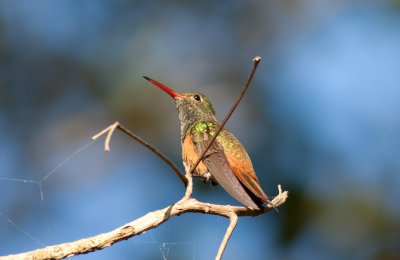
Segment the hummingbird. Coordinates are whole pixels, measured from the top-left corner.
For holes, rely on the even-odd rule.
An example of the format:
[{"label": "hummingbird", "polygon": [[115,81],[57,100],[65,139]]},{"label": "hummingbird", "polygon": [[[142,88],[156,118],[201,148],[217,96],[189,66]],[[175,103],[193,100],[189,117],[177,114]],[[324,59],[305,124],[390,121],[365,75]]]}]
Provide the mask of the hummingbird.
[{"label": "hummingbird", "polygon": [[[208,182],[219,184],[234,198],[246,206],[256,209],[261,209],[270,202],[260,185],[249,156],[243,146],[235,136],[224,127],[218,135],[192,174],[195,177],[200,177]],[[144,78],[171,96],[175,101],[180,123],[183,165],[187,171],[192,168],[207,147],[221,125],[216,118],[212,104],[206,96],[198,92],[190,93],[178,93],[161,83],[148,77],[144,76]]]}]

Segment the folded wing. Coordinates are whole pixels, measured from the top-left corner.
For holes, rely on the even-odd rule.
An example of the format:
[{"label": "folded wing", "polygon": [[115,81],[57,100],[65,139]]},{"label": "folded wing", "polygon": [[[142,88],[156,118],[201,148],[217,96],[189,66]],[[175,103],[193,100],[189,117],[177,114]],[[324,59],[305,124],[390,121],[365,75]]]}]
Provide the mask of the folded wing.
[{"label": "folded wing", "polygon": [[231,168],[235,175],[246,188],[250,190],[253,195],[263,203],[267,203],[269,202],[268,198],[260,186],[259,181],[256,175],[252,164],[250,158],[241,143],[237,140],[235,136],[228,131],[224,129],[220,134],[222,138],[226,144],[226,150],[230,143],[235,143],[234,147],[229,148],[229,152],[225,151],[226,156],[229,164]]},{"label": "folded wing", "polygon": [[[215,140],[205,155],[203,161],[206,165],[208,169],[211,174],[215,179],[229,194],[240,202],[249,207],[255,208],[259,208],[252,198],[252,190],[248,188],[246,184],[239,178],[237,177],[236,173],[232,170],[225,153],[222,144],[217,140]],[[192,138],[195,149],[199,156],[200,156],[207,147],[212,137],[207,130],[206,132],[193,134]]]}]

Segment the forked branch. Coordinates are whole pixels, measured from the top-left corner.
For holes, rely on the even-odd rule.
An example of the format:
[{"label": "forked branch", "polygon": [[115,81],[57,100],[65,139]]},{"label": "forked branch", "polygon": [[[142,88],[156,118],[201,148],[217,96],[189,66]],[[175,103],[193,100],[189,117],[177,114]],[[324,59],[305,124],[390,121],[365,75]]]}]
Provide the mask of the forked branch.
[{"label": "forked branch", "polygon": [[256,56],[253,60],[254,64],[253,68],[245,85],[241,93],[224,119],[209,145],[192,169],[188,169],[185,176],[176,165],[157,149],[146,141],[130,131],[118,122],[116,122],[92,137],[94,141],[105,134],[104,151],[110,151],[110,141],[115,129],[119,129],[143,145],[150,150],[171,167],[185,185],[186,189],[185,194],[181,200],[166,208],[151,212],[143,216],[112,231],[91,237],[78,240],[73,242],[50,246],[24,253],[0,257],[0,260],[19,259],[60,259],[103,249],[113,244],[137,235],[156,227],[166,221],[175,216],[190,212],[194,212],[217,215],[229,218],[230,222],[215,259],[221,258],[234,229],[240,216],[256,216],[277,208],[284,203],[288,197],[288,191],[282,191],[281,186],[278,185],[278,195],[271,202],[261,209],[254,209],[246,207],[223,205],[211,204],[198,201],[191,197],[193,185],[191,173],[203,158],[205,154],[236,108],[246,91],[252,79],[261,58]]}]

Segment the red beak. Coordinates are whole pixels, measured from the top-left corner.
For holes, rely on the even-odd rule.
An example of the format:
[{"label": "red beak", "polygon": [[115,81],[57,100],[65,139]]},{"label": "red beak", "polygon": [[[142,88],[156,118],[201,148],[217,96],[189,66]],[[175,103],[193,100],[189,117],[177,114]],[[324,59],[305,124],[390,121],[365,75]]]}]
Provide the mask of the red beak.
[{"label": "red beak", "polygon": [[143,76],[145,79],[149,81],[153,84],[160,88],[168,94],[173,98],[175,99],[179,98],[183,98],[184,97],[183,94],[178,93],[159,82],[152,79],[148,77],[144,76]]}]

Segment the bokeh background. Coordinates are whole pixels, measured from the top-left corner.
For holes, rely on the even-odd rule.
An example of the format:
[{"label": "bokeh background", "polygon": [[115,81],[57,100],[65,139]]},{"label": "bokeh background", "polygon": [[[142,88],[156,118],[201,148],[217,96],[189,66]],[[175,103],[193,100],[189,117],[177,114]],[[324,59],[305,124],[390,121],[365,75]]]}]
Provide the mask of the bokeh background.
[{"label": "bokeh background", "polygon": [[[242,142],[251,156],[262,186],[269,196],[276,195],[278,183],[290,192],[289,201],[278,211],[254,218],[241,218],[225,252],[225,259],[280,259],[400,258],[400,28],[400,1],[341,1],[285,0],[276,1],[0,1],[0,255],[22,252],[48,245],[71,241],[109,231],[146,213],[167,206],[181,198],[184,191],[182,185],[172,171],[153,154],[120,132],[113,136],[110,154],[103,153],[102,141],[91,142],[92,135],[117,120],[159,148],[181,167],[179,124],[173,100],[143,79],[142,75],[150,76],[180,91],[199,91],[205,93],[214,103],[219,119],[223,118],[246,80],[254,56],[259,55],[263,58],[250,89],[227,126]],[[227,226],[227,219],[215,216],[187,214],[172,219],[156,229],[101,251],[77,257],[83,259],[213,259]],[[199,182],[194,196],[203,201],[238,204],[217,187],[210,187]]]}]

